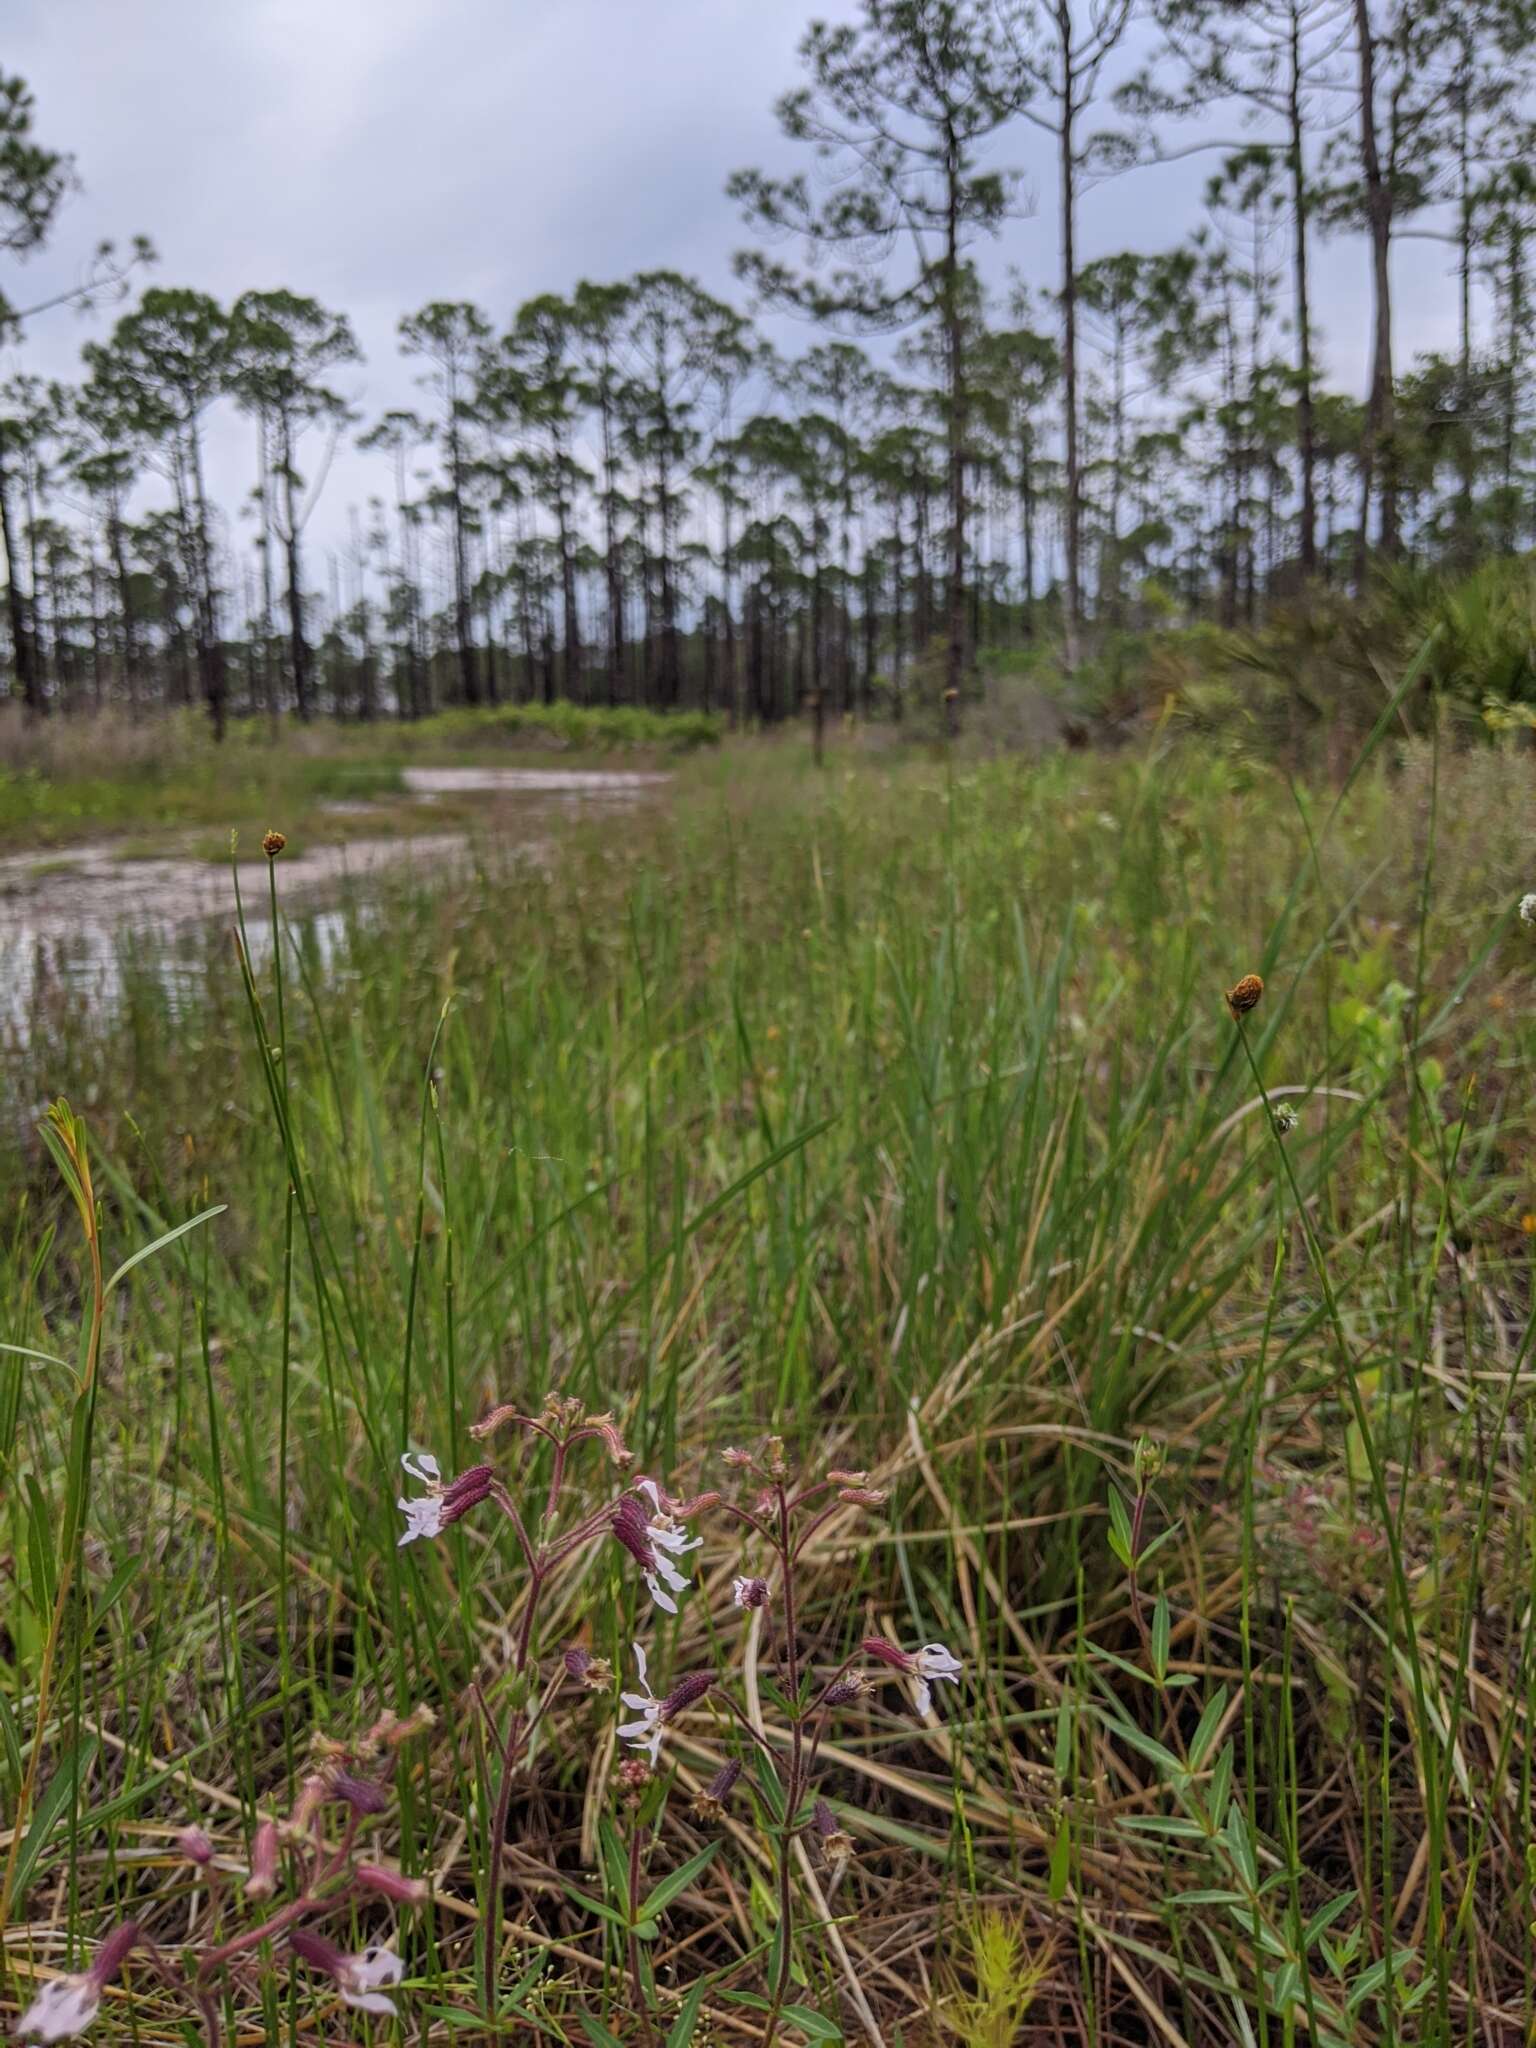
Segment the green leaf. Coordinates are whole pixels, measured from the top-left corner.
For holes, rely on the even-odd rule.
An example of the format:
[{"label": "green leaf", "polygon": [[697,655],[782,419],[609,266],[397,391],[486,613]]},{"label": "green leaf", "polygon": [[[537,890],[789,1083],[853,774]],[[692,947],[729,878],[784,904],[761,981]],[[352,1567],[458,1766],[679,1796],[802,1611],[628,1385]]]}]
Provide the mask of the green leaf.
[{"label": "green leaf", "polygon": [[1166,1595],[1160,1592],[1155,1605],[1151,1633],[1151,1650],[1153,1670],[1160,1685],[1166,1678],[1170,1651],[1171,1625],[1170,1609]]},{"label": "green leaf", "polygon": [[1071,1835],[1067,1820],[1064,1816],[1058,1825],[1050,1853],[1048,1891],[1051,1903],[1058,1904],[1065,1895],[1069,1881],[1070,1869]]},{"label": "green leaf", "polygon": [[587,2011],[582,2010],[577,2013],[578,2021],[590,2040],[596,2044],[596,2048],[624,2048],[617,2036],[598,2019]]},{"label": "green leaf", "polygon": [[797,2027],[813,2042],[841,2042],[844,2037],[841,2029],[810,2008],[792,2003],[782,2008],[782,2018],[786,2023]]},{"label": "green leaf", "polygon": [[717,1838],[659,1882],[645,1899],[637,1913],[641,1919],[655,1920],[678,1897],[686,1890],[707,1866],[722,1845]]},{"label": "green leaf", "polygon": [[48,1839],[60,1818],[73,1803],[79,1786],[90,1770],[99,1746],[95,1736],[84,1739],[63,1759],[38,1803],[17,1859],[12,1893],[13,1903],[19,1906],[24,1900],[33,1875],[47,1845]]},{"label": "green leaf", "polygon": [[666,2048],[689,2048],[696,2030],[708,1980],[701,1979],[690,1990],[667,2036]]},{"label": "green leaf", "polygon": [[1229,1690],[1223,1685],[1206,1705],[1189,1747],[1189,1761],[1192,1769],[1201,1769],[1225,1713]]},{"label": "green leaf", "polygon": [[132,1255],[118,1267],[106,1284],[104,1293],[109,1295],[129,1272],[163,1248],[226,1211],[228,1205],[220,1204],[198,1214],[157,1238]]}]

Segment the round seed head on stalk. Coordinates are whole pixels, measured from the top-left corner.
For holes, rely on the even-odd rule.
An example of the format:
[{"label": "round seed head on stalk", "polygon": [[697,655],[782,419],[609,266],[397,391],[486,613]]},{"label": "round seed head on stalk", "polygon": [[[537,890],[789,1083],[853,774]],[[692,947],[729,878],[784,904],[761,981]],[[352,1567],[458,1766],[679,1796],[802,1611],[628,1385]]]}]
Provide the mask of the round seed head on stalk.
[{"label": "round seed head on stalk", "polygon": [[1277,1136],[1283,1138],[1291,1134],[1297,1127],[1299,1120],[1297,1112],[1288,1105],[1281,1105],[1274,1110],[1272,1117],[1272,1126]]},{"label": "round seed head on stalk", "polygon": [[1264,983],[1259,975],[1251,973],[1240,978],[1224,995],[1231,1014],[1235,1021],[1248,1014],[1256,1007],[1264,992]]},{"label": "round seed head on stalk", "polygon": [[262,850],[270,862],[274,861],[284,850],[287,843],[285,835],[280,831],[274,829],[266,832],[261,842]]}]

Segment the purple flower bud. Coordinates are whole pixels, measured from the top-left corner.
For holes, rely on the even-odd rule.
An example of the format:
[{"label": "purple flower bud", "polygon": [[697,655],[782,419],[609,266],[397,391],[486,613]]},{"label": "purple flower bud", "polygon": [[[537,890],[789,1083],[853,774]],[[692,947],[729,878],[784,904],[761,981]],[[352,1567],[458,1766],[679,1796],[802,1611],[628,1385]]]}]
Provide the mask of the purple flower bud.
[{"label": "purple flower bud", "polygon": [[649,1519],[639,1501],[633,1494],[626,1493],[614,1507],[611,1517],[612,1533],[645,1572],[654,1572],[656,1565],[655,1551],[649,1536]]},{"label": "purple flower bud", "polygon": [[494,1468],[489,1465],[480,1465],[468,1469],[452,1481],[445,1490],[442,1498],[440,1524],[444,1526],[460,1518],[472,1508],[480,1504],[489,1494],[494,1478]]},{"label": "purple flower bud", "polygon": [[296,1928],[288,1934],[288,1944],[292,1951],[315,1970],[339,1980],[344,1970],[346,1958],[337,1945],[310,1929]]},{"label": "purple flower bud", "polygon": [[565,1649],[563,1660],[567,1674],[573,1681],[582,1682],[594,1660],[590,1652],[577,1644]]},{"label": "purple flower bud", "polygon": [[883,1638],[871,1637],[863,1640],[861,1647],[864,1654],[902,1672],[910,1672],[914,1667],[914,1659],[897,1645]]},{"label": "purple flower bud", "polygon": [[355,1869],[355,1878],[361,1886],[396,1903],[413,1904],[423,1902],[429,1896],[429,1887],[423,1880],[410,1878],[381,1866],[361,1862]]},{"label": "purple flower bud", "polygon": [[139,1946],[143,1938],[142,1930],[137,1922],[129,1921],[116,1928],[102,1944],[86,1973],[90,1981],[98,1990],[115,1979],[123,1963],[135,1947]]},{"label": "purple flower bud", "polygon": [[715,1673],[704,1671],[691,1674],[682,1679],[665,1698],[661,1705],[659,1718],[664,1723],[670,1722],[704,1697],[715,1684]]},{"label": "purple flower bud", "polygon": [[212,1863],[215,1851],[210,1838],[199,1826],[189,1826],[177,1836],[177,1845],[182,1856],[188,1861],[199,1866],[206,1866]]},{"label": "purple flower bud", "polygon": [[814,1803],[812,1819],[814,1827],[818,1835],[825,1837],[837,1833],[837,1823],[830,1807],[824,1799],[818,1798]]},{"label": "purple flower bud", "polygon": [[706,1796],[723,1805],[741,1775],[742,1765],[738,1759],[732,1759],[723,1764],[706,1788]]},{"label": "purple flower bud", "polygon": [[376,1814],[387,1810],[391,1800],[385,1788],[373,1782],[359,1779],[347,1772],[338,1770],[332,1773],[330,1779],[331,1796],[348,1804],[356,1813],[366,1815]]},{"label": "purple flower bud", "polygon": [[860,1674],[853,1674],[836,1681],[828,1687],[824,1696],[824,1704],[829,1708],[842,1706],[864,1697],[869,1689],[867,1682]]}]

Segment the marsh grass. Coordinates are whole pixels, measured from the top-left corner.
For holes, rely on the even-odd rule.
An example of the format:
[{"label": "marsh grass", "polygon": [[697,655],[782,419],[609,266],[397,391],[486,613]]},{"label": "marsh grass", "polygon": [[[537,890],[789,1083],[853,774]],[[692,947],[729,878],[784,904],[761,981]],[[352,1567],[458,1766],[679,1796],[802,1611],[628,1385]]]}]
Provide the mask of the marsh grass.
[{"label": "marsh grass", "polygon": [[[443,1720],[428,1760],[402,1769],[386,1854],[437,1894],[403,1931],[414,2022],[446,2040],[476,2021],[491,1782],[470,1698],[503,1671],[517,1620],[513,1556],[468,1523],[435,1548],[396,1549],[398,1454],[415,1444],[455,1461],[491,1400],[561,1391],[618,1411],[641,1468],[702,1485],[722,1447],[778,1427],[800,1462],[867,1466],[892,1495],[886,1522],[829,1523],[806,1561],[799,1620],[806,1657],[833,1664],[861,1634],[952,1645],[969,1679],[926,1723],[878,1701],[850,1711],[823,1749],[828,1800],[859,1851],[825,1918],[800,1900],[794,2007],[882,2039],[1199,2044],[1519,2042],[1531,2004],[1530,1731],[1536,1696],[1529,1336],[1533,935],[1512,917],[1536,856],[1505,760],[1415,746],[1371,755],[1343,797],[1189,750],[980,764],[839,757],[818,777],[791,746],[691,763],[669,810],[571,830],[561,862],[391,877],[325,972],[304,919],[245,991],[226,931],[184,960],[174,1003],[149,962],[132,965],[116,1016],[45,1011],[12,1069],[0,1339],[68,1358],[92,1298],[53,1164],[14,1112],[63,1090],[89,1122],[108,1265],[220,1201],[229,1211],[133,1270],[103,1316],[75,1596],[43,1725],[37,1705],[64,1540],[70,1379],[36,1358],[0,1353],[0,1554],[7,1562],[0,1813],[33,1781],[5,1953],[13,1999],[132,1909],[173,1949],[192,1882],[169,1845],[196,1818],[237,1869],[257,1818],[287,1800],[310,1739],[429,1701]],[[580,2041],[624,2026],[625,1936],[571,1897],[625,1894],[603,1846],[616,1762],[608,1702],[551,1715],[512,1814],[497,1979],[506,2030]],[[648,1961],[663,2008],[725,2040],[757,2038],[776,1918],[770,1856],[748,1812],[666,1914]],[[752,1659],[729,1599],[738,1554],[717,1529],[677,1623],[644,1624],[659,1674]],[[611,1545],[561,1571],[541,1627],[623,1665],[639,1614]],[[723,1738],[705,1710],[681,1722],[647,1883],[707,1846],[688,1810]],[[1239,1035],[1221,992],[1252,970],[1267,989]],[[287,1995],[279,1972],[255,2021],[277,2039]],[[160,2037],[154,1985],[138,1985],[139,2038]],[[533,1453],[508,1483],[548,1483]]]},{"label": "marsh grass", "polygon": [[[8,852],[113,838],[127,855],[165,853],[168,834],[197,834],[191,849],[202,857],[222,859],[234,829],[253,846],[277,812],[312,843],[388,828],[403,816],[404,766],[482,761],[536,765],[633,765],[634,756],[668,758],[717,744],[722,721],[698,712],[671,718],[628,706],[611,710],[559,704],[444,712],[419,721],[272,726],[260,717],[233,721],[223,744],[215,745],[200,713],[166,713],[135,720],[115,712],[28,722],[14,706],[0,706],[0,838]],[[462,817],[451,805],[412,812],[417,828],[448,829]],[[334,806],[368,806],[373,815],[360,818]]]}]

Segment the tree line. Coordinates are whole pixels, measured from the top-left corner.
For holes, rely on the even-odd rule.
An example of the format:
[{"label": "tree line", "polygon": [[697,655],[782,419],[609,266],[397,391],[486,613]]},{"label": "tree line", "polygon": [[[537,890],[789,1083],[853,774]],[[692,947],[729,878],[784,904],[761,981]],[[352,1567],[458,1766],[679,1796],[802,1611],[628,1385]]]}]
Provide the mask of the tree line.
[{"label": "tree line", "polygon": [[[785,177],[738,171],[727,188],[760,237],[736,264],[754,306],[805,314],[824,334],[791,359],[769,345],[749,313],[667,269],[530,298],[502,327],[472,303],[437,300],[399,321],[399,347],[417,368],[420,404],[363,419],[349,394],[362,356],[346,314],[288,290],[250,290],[227,306],[201,291],[150,284],[84,352],[74,384],[14,374],[0,391],[0,540],[7,564],[8,686],[30,709],[203,703],[218,733],[231,713],[418,717],[437,707],[528,700],[704,706],[767,722],[799,709],[900,713],[916,690],[961,702],[980,646],[1047,640],[1075,665],[1090,634],[1166,613],[1251,624],[1315,580],[1356,585],[1403,553],[1456,565],[1528,545],[1532,531],[1530,14],[1524,0],[867,0],[857,21],[807,30],[801,82],[776,109],[808,167]],[[1080,259],[1079,211],[1095,182],[1143,177],[1192,150],[1210,154],[1203,222],[1168,248]],[[21,258],[45,240],[71,185],[70,160],[38,143],[23,81],[0,78],[0,245]],[[1353,234],[1367,264],[1373,312],[1367,390],[1358,401],[1321,381],[1314,267],[1321,238]],[[1009,143],[1029,124],[1051,139],[1057,275],[989,293],[977,257],[1023,205]],[[1392,255],[1412,238],[1455,270],[1457,347],[1399,365]],[[349,514],[348,544],[311,549],[305,536],[337,449],[350,438],[378,458],[380,490]],[[231,407],[249,424],[252,465],[248,500],[217,507],[204,482],[209,419]],[[146,246],[122,262],[103,249],[79,291],[125,298]]]}]

